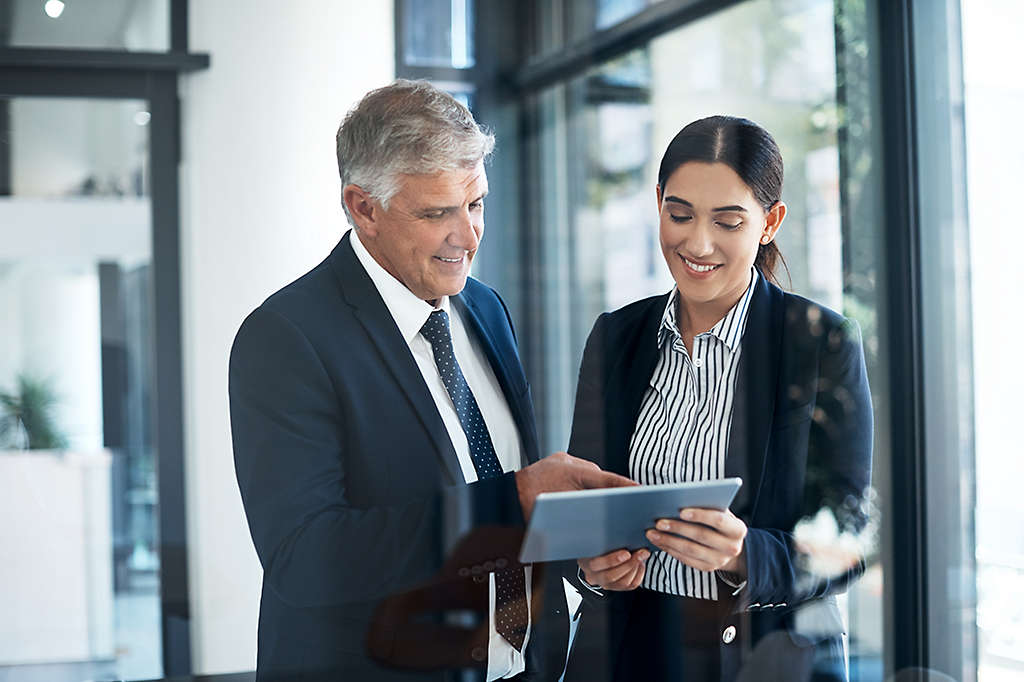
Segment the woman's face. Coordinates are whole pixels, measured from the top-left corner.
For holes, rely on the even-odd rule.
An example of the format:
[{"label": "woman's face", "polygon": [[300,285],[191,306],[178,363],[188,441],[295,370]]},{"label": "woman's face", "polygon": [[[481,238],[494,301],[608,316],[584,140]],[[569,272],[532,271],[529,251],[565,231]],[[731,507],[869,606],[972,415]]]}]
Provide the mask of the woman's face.
[{"label": "woman's face", "polygon": [[767,213],[755,199],[750,189],[732,168],[723,163],[687,162],[674,171],[657,193],[660,216],[660,242],[664,256],[682,297],[688,305],[716,304],[731,307],[746,289],[759,245],[772,241],[785,213],[785,206],[780,201]]}]

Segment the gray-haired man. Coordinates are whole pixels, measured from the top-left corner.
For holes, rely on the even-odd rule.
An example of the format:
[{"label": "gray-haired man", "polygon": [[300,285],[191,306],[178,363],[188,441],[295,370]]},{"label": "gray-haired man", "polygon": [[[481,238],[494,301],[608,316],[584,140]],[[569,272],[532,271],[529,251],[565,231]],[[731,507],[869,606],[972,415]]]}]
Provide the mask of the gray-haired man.
[{"label": "gray-haired man", "polygon": [[543,587],[539,567],[522,567],[516,561],[523,525],[539,492],[623,485],[631,482],[563,453],[540,459],[529,391],[507,311],[495,291],[468,276],[483,233],[483,203],[488,190],[484,162],[494,143],[459,102],[425,82],[399,81],[368,94],[346,117],[336,136],[344,209],[353,227],[322,264],[269,298],[245,320],[234,342],[230,370],[231,413],[237,476],[256,549],[264,569],[257,676],[261,679],[318,676],[328,679],[446,679],[451,670],[476,667],[488,678],[557,678],[565,658],[567,622],[564,593]]}]

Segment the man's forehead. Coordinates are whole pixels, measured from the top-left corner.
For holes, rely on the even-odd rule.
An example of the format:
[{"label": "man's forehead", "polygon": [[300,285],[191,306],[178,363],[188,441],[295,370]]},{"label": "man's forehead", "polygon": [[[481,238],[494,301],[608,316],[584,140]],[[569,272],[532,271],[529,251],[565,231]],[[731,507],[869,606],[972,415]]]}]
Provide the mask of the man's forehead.
[{"label": "man's forehead", "polygon": [[450,201],[457,198],[460,204],[465,199],[475,199],[487,193],[488,189],[486,174],[482,163],[471,169],[458,169],[427,175],[401,175],[401,189],[399,193],[418,203],[428,203],[436,201]]}]

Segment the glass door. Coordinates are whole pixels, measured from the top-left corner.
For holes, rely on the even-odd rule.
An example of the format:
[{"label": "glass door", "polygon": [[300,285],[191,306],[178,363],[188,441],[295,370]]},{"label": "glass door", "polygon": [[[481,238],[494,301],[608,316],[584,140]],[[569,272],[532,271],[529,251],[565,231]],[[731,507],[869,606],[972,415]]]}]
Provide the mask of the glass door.
[{"label": "glass door", "polygon": [[6,558],[0,571],[0,679],[57,680],[154,678],[162,676],[160,552],[156,447],[154,441],[154,336],[152,218],[150,193],[149,106],[145,100],[32,97],[0,98],[0,188],[0,538]]}]

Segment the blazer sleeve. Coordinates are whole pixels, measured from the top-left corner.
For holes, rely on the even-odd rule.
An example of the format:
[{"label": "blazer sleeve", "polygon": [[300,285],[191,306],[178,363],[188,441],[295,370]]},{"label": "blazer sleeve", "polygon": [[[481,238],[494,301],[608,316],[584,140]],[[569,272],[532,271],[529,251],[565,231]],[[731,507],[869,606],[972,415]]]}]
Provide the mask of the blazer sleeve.
[{"label": "blazer sleeve", "polygon": [[[855,321],[845,320],[824,338],[819,360],[815,401],[809,428],[806,481],[801,511],[803,518],[813,517],[818,510],[827,508],[835,515],[840,532],[860,533],[868,522],[867,495],[870,486],[873,437],[873,414],[859,329]],[[749,528],[745,546],[748,572],[744,603],[792,605],[839,591],[864,571],[864,555],[853,557],[853,565],[837,572],[823,571],[816,567],[814,557],[799,549],[792,529]]]},{"label": "blazer sleeve", "polygon": [[[442,567],[456,574],[475,560],[471,555],[460,557],[463,566],[446,565],[440,548],[445,509],[470,509],[472,529],[487,525],[522,527],[523,520],[513,473],[473,484],[446,487],[433,494],[391,505],[357,508],[351,504],[346,478],[346,429],[351,428],[335,394],[332,381],[312,344],[297,326],[285,316],[264,306],[249,316],[236,336],[230,357],[229,384],[231,422],[236,473],[252,537],[265,574],[265,582],[284,602],[297,607],[315,607],[367,601],[400,593],[443,575]],[[516,551],[510,538],[509,548],[459,543],[473,551],[502,550]],[[496,542],[513,534],[485,533]]]}]

